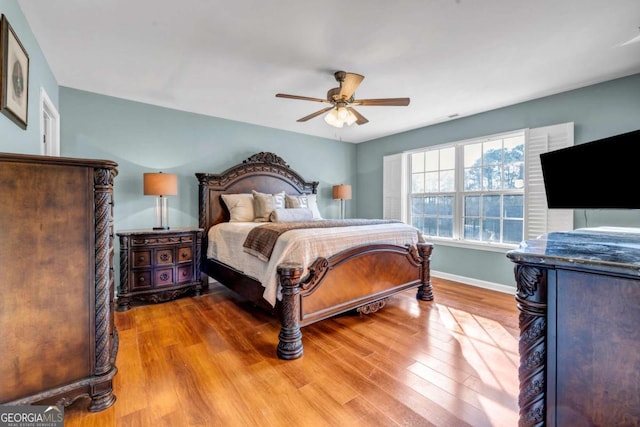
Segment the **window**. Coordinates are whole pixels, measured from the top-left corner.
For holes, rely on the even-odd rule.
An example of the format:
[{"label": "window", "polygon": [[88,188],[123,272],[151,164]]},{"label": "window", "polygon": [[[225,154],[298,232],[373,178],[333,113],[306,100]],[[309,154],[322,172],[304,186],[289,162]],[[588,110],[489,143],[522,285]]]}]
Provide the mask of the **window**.
[{"label": "window", "polygon": [[[547,209],[538,154],[573,144],[573,123],[519,131],[436,146],[385,157],[384,196],[384,218],[397,218],[413,225],[431,240],[447,241],[478,246],[513,246],[524,240],[554,229],[566,230],[573,228],[573,210],[565,210],[552,212]],[[387,197],[390,191],[397,191],[400,197]],[[397,208],[398,204],[405,204],[406,208]]]},{"label": "window", "polygon": [[483,140],[461,143],[443,148],[432,148],[410,154],[411,183],[409,221],[424,234],[431,237],[456,238],[472,241],[515,244],[523,240],[524,220],[524,131],[517,134]]}]

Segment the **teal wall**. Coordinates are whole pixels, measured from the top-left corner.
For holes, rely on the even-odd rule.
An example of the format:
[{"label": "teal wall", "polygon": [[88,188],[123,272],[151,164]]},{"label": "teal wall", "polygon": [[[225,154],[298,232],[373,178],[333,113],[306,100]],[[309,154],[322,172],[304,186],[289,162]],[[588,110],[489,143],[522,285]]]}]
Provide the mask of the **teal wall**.
[{"label": "teal wall", "polygon": [[[463,140],[518,129],[539,127],[567,122],[574,122],[576,144],[582,143],[634,130],[640,129],[640,74],[631,76],[471,116],[363,143],[357,146],[357,159],[356,163],[358,190],[355,194],[356,212],[363,217],[380,217],[382,213],[382,173],[383,156],[432,145]],[[513,266],[503,253],[482,251],[456,247],[436,245],[432,259],[433,270],[503,285],[515,286],[513,275]],[[575,210],[574,215],[574,227],[609,225],[640,227],[640,210]],[[630,187],[630,195],[637,192]],[[633,153],[621,153],[621,155],[636,155]]]},{"label": "teal wall", "polygon": [[201,172],[219,173],[261,151],[270,151],[280,156],[307,181],[319,181],[319,204],[321,212],[325,218],[339,217],[339,203],[332,199],[331,190],[333,184],[354,183],[356,145],[196,114],[179,111],[68,88],[60,86],[61,140],[61,156],[114,160],[119,164],[114,193],[114,219],[116,231],[122,229],[151,228],[154,224],[154,198],[143,195],[142,183],[143,173],[160,171],[178,174],[178,195],[169,197],[169,225],[174,226],[196,226],[198,222],[198,183],[194,173]]},{"label": "teal wall", "polygon": [[27,129],[24,130],[0,112],[0,152],[6,152],[28,154],[40,154],[40,89],[44,89],[54,105],[58,108],[58,85],[56,80],[18,4],[16,0],[0,0],[0,13],[5,15],[29,56],[29,80]]}]

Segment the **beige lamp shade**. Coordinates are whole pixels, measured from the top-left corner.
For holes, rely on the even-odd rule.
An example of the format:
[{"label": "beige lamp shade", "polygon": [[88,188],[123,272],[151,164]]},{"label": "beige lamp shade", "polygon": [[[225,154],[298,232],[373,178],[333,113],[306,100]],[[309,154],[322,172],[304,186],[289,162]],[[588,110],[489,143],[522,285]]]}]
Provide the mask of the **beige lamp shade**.
[{"label": "beige lamp shade", "polygon": [[144,173],[143,184],[144,182],[144,195],[155,195],[160,196],[177,195],[177,175],[173,174],[158,172],[160,173]]},{"label": "beige lamp shade", "polygon": [[337,185],[333,186],[333,199],[338,200],[348,200],[352,199],[352,190],[351,185],[347,185],[341,184],[342,185]]}]

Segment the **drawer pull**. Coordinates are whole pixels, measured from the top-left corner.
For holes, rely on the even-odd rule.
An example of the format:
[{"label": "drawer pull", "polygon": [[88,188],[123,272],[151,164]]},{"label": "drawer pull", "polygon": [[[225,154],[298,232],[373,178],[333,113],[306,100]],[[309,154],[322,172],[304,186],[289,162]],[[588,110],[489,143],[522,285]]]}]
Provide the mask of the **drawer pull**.
[{"label": "drawer pull", "polygon": [[145,257],[143,256],[141,256],[137,259],[141,262],[145,260]]},{"label": "drawer pull", "polygon": [[188,253],[184,252],[182,254],[182,258],[186,258],[188,257]]},{"label": "drawer pull", "polygon": [[169,259],[169,255],[165,253],[160,255],[160,259],[163,261],[167,261]]},{"label": "drawer pull", "polygon": [[160,275],[160,279],[163,281],[165,281],[169,279],[169,274],[167,273],[163,273]]},{"label": "drawer pull", "polygon": [[138,281],[142,283],[145,282],[145,278],[143,277],[139,277]]},{"label": "drawer pull", "polygon": [[183,271],[182,274],[183,277],[187,277],[189,274],[189,272],[185,271]]}]

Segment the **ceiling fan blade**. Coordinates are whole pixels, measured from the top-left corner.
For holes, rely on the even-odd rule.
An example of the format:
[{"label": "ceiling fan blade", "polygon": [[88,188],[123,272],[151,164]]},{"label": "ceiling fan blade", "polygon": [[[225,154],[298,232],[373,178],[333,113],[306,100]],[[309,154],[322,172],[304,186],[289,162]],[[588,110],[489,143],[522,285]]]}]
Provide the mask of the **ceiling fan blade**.
[{"label": "ceiling fan blade", "polygon": [[410,102],[410,98],[386,98],[382,99],[362,99],[354,101],[351,105],[374,106],[407,106]]},{"label": "ceiling fan blade", "polygon": [[324,113],[334,108],[335,107],[331,106],[315,112],[309,115],[304,117],[297,120],[297,122],[303,122],[307,121]]},{"label": "ceiling fan blade", "polygon": [[367,123],[369,121],[365,117],[352,107],[349,107],[350,111],[356,116],[357,120],[355,123],[359,125],[362,125]]},{"label": "ceiling fan blade", "polygon": [[352,73],[346,73],[344,80],[341,85],[340,91],[338,95],[340,99],[344,99],[346,100],[351,98],[358,87],[364,78],[364,76],[358,74]]},{"label": "ceiling fan blade", "polygon": [[311,101],[328,103],[329,101],[325,99],[316,98],[303,96],[293,95],[279,93],[275,95],[277,96],[276,97],[292,99],[303,100]]}]

